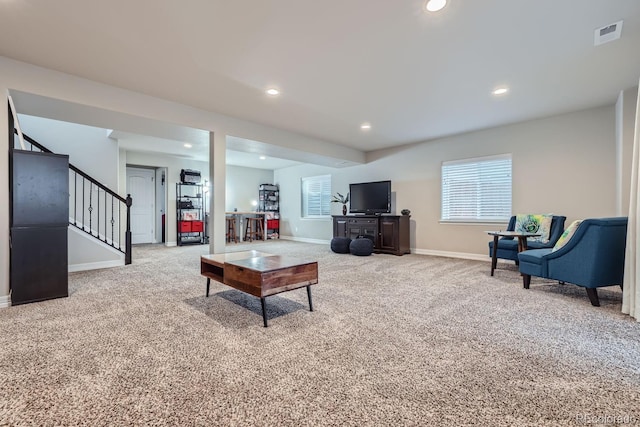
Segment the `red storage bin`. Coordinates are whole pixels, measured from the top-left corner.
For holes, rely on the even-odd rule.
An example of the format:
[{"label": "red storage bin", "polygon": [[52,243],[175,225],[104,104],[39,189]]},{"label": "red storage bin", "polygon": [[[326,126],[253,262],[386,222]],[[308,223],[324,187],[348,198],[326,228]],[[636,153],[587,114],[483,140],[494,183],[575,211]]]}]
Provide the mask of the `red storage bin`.
[{"label": "red storage bin", "polygon": [[178,225],[179,227],[179,232],[184,233],[192,232],[192,228],[191,223],[190,221],[179,221]]},{"label": "red storage bin", "polygon": [[267,228],[270,229],[278,229],[279,227],[279,220],[277,219],[271,219],[267,220]]},{"label": "red storage bin", "polygon": [[191,231],[194,232],[201,232],[204,230],[204,226],[203,221],[192,221],[191,224]]}]

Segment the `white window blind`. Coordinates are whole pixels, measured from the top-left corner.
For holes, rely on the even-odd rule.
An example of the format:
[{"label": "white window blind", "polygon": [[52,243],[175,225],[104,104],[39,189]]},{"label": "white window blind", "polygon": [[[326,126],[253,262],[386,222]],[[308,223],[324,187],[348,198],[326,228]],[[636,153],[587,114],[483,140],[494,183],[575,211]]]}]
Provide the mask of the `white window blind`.
[{"label": "white window blind", "polygon": [[330,206],[331,194],[331,175],[318,176],[302,178],[301,186],[302,190],[302,217],[306,218],[329,217],[331,212]]},{"label": "white window blind", "polygon": [[511,154],[446,162],[442,162],[442,184],[441,221],[477,222],[508,221],[511,216],[512,202],[512,163]]}]

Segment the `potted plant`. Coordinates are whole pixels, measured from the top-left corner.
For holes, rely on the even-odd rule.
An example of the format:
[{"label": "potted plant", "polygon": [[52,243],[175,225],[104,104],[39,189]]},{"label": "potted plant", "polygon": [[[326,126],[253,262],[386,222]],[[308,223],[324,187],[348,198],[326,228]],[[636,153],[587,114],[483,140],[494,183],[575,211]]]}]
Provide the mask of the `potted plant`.
[{"label": "potted plant", "polygon": [[334,203],[340,203],[344,206],[342,208],[343,214],[344,215],[348,214],[347,213],[347,206],[346,206],[349,201],[349,193],[347,193],[345,197],[341,193],[336,193],[336,195],[333,195],[332,198],[331,202]]}]

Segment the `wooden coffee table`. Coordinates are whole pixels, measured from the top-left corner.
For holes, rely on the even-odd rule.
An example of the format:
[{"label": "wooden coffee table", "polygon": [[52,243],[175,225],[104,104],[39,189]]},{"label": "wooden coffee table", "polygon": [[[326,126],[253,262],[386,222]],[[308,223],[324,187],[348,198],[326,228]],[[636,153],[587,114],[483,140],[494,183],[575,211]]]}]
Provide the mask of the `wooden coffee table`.
[{"label": "wooden coffee table", "polygon": [[312,300],[310,286],[318,283],[318,268],[317,261],[308,261],[286,256],[275,255],[253,250],[248,251],[218,254],[201,255],[201,275],[207,277],[206,296],[209,297],[210,281],[212,279],[246,293],[260,298],[264,327],[268,327],[265,306],[265,298],[269,296],[306,286],[310,310],[313,311]]}]

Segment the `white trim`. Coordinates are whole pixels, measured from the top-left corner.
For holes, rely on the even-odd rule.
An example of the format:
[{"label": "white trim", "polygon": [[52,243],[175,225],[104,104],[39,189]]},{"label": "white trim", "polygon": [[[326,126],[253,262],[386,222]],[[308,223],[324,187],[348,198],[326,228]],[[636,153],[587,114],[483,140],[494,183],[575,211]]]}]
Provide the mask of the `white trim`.
[{"label": "white trim", "polygon": [[488,225],[486,226],[493,226],[497,224],[503,224],[507,226],[511,218],[504,220],[494,220],[496,221],[482,220],[475,221],[469,220],[439,220],[439,224],[452,225],[478,226]]},{"label": "white trim", "polygon": [[177,246],[177,241],[167,241],[166,243],[165,241],[165,246],[168,247],[173,247]]},{"label": "white trim", "polygon": [[314,239],[289,236],[280,235],[280,239],[284,240],[288,240],[307,243],[320,244],[324,244],[326,245],[330,244],[330,240]]},{"label": "white trim", "polygon": [[[491,261],[491,257],[483,254],[479,254],[456,252],[411,248],[411,254],[435,256],[451,258],[455,258],[489,262]],[[280,235],[280,239],[316,244],[330,244],[330,240],[313,239],[290,236]]]},{"label": "white trim", "polygon": [[11,306],[11,302],[10,295],[5,295],[7,296],[0,296],[0,309],[3,308],[8,308]]},{"label": "white trim", "polygon": [[504,153],[506,154],[491,155],[471,158],[461,159],[446,161],[442,161],[441,164],[443,166],[448,166],[452,165],[479,162],[494,160],[503,160],[512,159],[512,153]]},{"label": "white trim", "polygon": [[423,249],[412,249],[412,253],[420,255],[426,255],[443,257],[464,259],[480,261],[484,261],[488,262],[492,259],[487,255],[468,253],[454,252]]},{"label": "white trim", "polygon": [[123,259],[117,260],[104,261],[88,263],[68,265],[68,272],[74,272],[91,270],[123,266],[125,265],[124,258]]}]

